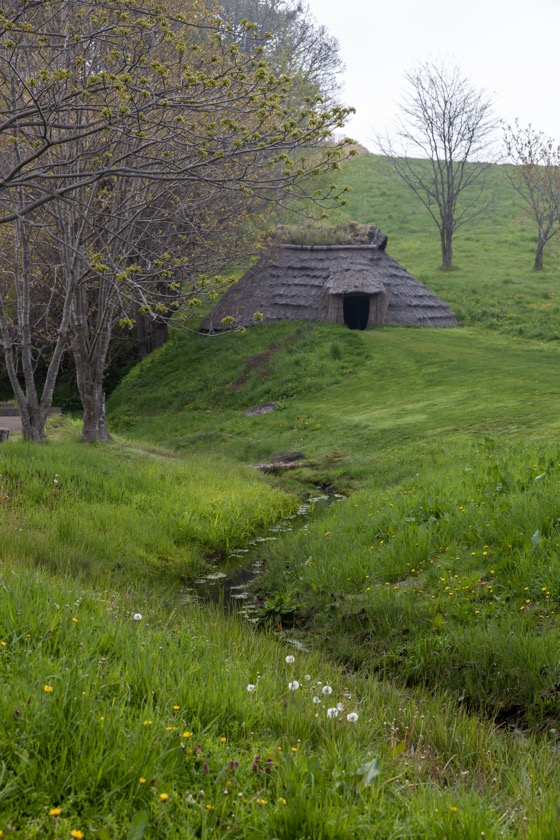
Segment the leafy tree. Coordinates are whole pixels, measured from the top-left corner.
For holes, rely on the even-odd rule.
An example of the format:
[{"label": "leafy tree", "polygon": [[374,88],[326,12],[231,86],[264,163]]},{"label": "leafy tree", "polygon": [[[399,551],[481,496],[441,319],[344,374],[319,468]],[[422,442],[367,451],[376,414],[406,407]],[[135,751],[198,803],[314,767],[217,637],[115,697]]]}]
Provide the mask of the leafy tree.
[{"label": "leafy tree", "polygon": [[[306,0],[219,0],[225,20],[232,28],[232,35],[245,52],[251,53],[254,48],[253,38],[256,34],[264,42],[266,59],[273,72],[290,74],[294,81],[294,98],[302,99],[309,95],[320,95],[327,101],[332,101],[340,91],[339,77],[343,68],[337,40],[328,31],[325,26],[315,23]],[[254,25],[248,32],[246,22],[250,21]]]},{"label": "leafy tree", "polygon": [[522,199],[526,210],[537,224],[537,243],[534,262],[534,269],[542,270],[545,245],[560,231],[560,144],[542,132],[534,130],[531,125],[525,128],[521,128],[517,119],[513,125],[506,125],[504,132],[504,141],[507,154],[516,166],[509,173],[512,185]]},{"label": "leafy tree", "polygon": [[[0,275],[0,325],[8,374],[21,410],[25,437],[41,440],[63,351],[71,339],[84,409],[84,438],[91,441],[106,436],[102,379],[114,319],[128,319],[133,308],[166,316],[185,296],[190,303],[212,290],[207,281],[196,281],[194,270],[217,263],[211,247],[226,234],[239,245],[231,234],[250,208],[272,202],[277,205],[306,196],[306,180],[337,166],[343,150],[328,142],[332,128],[341,128],[348,111],[337,106],[326,110],[315,97],[294,109],[289,78],[271,73],[257,39],[252,53],[242,52],[222,23],[197,0],[183,0],[181,15],[169,15],[151,0],[47,0],[41,3],[8,3],[0,18],[0,223],[13,234],[13,254],[21,254],[17,274],[6,269]],[[49,328],[54,351],[41,395],[34,378],[38,350],[34,312],[42,309],[33,284],[41,248],[28,249],[29,231],[43,231],[37,242],[50,241],[60,270],[52,289],[60,320]],[[335,200],[337,190],[331,186],[314,200]],[[222,257],[235,252],[233,247],[223,249]]]},{"label": "leafy tree", "polygon": [[453,237],[458,228],[466,224],[486,209],[489,203],[483,200],[485,174],[490,164],[482,159],[490,154],[493,135],[497,124],[493,115],[491,98],[483,91],[476,89],[461,73],[458,67],[450,67],[438,62],[426,62],[415,67],[407,73],[408,91],[400,106],[401,117],[395,131],[400,141],[398,148],[390,138],[378,140],[380,147],[394,170],[425,206],[438,229],[440,237],[443,270],[453,268]]}]

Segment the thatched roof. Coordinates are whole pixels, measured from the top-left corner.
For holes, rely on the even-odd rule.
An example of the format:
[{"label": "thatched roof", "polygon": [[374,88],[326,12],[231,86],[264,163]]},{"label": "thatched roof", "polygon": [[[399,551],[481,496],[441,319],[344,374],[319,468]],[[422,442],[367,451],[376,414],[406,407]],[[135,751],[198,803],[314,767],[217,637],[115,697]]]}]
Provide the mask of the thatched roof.
[{"label": "thatched roof", "polygon": [[201,326],[204,331],[224,330],[223,317],[234,317],[236,326],[247,326],[254,323],[254,313],[261,312],[265,322],[291,320],[324,321],[344,324],[343,303],[345,296],[370,296],[371,301],[377,301],[367,323],[435,327],[456,325],[456,318],[447,305],[384,251],[387,239],[379,232],[369,245],[306,246],[290,245],[276,246],[227,291]]}]

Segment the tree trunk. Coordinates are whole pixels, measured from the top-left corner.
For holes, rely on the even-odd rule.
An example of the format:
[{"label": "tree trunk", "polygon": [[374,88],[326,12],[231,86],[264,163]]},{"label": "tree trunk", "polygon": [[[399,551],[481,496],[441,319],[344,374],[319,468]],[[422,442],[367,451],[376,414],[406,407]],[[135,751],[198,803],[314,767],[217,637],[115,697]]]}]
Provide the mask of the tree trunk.
[{"label": "tree trunk", "polygon": [[543,270],[543,259],[544,249],[546,244],[546,240],[543,235],[541,231],[539,230],[537,245],[535,254],[534,269],[537,270]]},{"label": "tree trunk", "polygon": [[73,349],[73,353],[75,362],[77,383],[83,410],[82,440],[86,442],[93,442],[111,439],[106,422],[105,407],[105,396],[103,388],[103,376],[105,368],[105,353],[100,360],[94,355],[93,359],[84,349],[84,336],[78,336]]},{"label": "tree trunk", "polygon": [[83,409],[82,441],[91,442],[111,439],[106,422],[103,381],[110,341],[113,306],[109,287],[105,290],[102,282],[97,290],[98,294],[95,304],[98,312],[88,320],[87,314],[93,304],[93,299],[89,300],[86,287],[79,288],[74,299],[74,315],[72,348],[76,369],[77,383]]},{"label": "tree trunk", "polygon": [[451,270],[453,267],[453,231],[446,226],[443,226],[440,231],[441,244],[442,262],[442,270]]},{"label": "tree trunk", "polygon": [[82,438],[85,442],[94,442],[102,440],[112,440],[107,425],[105,411],[105,396],[100,377],[92,377],[87,388],[84,391],[80,388],[83,410]]},{"label": "tree trunk", "polygon": [[42,409],[36,400],[26,400],[23,404],[18,400],[20,411],[23,439],[30,440],[39,443],[46,441],[45,426],[48,415],[48,410]]}]

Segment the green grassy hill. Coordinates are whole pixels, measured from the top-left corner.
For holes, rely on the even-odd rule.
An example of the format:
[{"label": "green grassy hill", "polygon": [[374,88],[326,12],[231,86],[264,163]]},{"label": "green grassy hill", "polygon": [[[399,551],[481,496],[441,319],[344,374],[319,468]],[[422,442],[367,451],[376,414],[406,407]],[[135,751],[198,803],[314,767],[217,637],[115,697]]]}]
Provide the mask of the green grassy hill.
[{"label": "green grassy hill", "polygon": [[346,167],[341,177],[352,189],[348,206],[338,212],[348,218],[377,225],[389,236],[388,252],[451,306],[462,324],[498,329],[508,334],[552,340],[559,339],[558,245],[553,239],[545,253],[545,270],[539,273],[533,270],[536,232],[508,178],[509,166],[490,167],[485,198],[489,208],[469,224],[459,229],[454,239],[455,269],[448,273],[441,271],[440,247],[437,230],[427,211],[411,192],[394,176],[383,157],[367,154],[359,157]]},{"label": "green grassy hill", "polygon": [[[18,838],[260,838],[342,840],[353,838],[555,838],[558,830],[560,701],[560,578],[559,425],[560,366],[556,262],[551,250],[544,273],[532,272],[532,236],[500,166],[492,171],[495,205],[456,241],[456,271],[440,272],[437,234],[411,197],[384,171],[382,159],[364,154],[342,172],[353,188],[347,218],[376,224],[390,236],[388,251],[455,308],[461,326],[446,330],[386,328],[359,333],[328,325],[281,324],[215,337],[180,333],[134,369],[111,396],[108,407],[115,442],[90,448],[79,444],[73,422],[52,431],[49,444],[39,449],[12,440],[0,450],[0,671],[5,689],[0,695],[0,836]],[[264,561],[259,628],[192,599],[192,580],[209,568],[218,573],[228,550],[246,547],[319,486],[347,497],[255,551]],[[306,456],[295,470],[265,477],[250,466],[296,450]],[[246,410],[269,400],[278,404],[275,412],[247,417]]]}]

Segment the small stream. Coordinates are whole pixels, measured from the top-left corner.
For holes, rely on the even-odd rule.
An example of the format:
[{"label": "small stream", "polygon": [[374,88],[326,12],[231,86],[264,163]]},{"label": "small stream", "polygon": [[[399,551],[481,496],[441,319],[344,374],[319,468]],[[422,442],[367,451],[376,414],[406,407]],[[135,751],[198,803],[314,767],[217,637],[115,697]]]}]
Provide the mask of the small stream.
[{"label": "small stream", "polygon": [[190,595],[200,601],[218,603],[227,611],[248,612],[257,606],[254,602],[254,596],[251,591],[252,585],[263,571],[265,560],[262,549],[264,543],[277,541],[286,533],[300,530],[305,531],[309,526],[310,518],[314,518],[333,505],[345,500],[345,496],[336,493],[328,494],[323,493],[312,497],[303,502],[295,513],[287,516],[267,530],[266,535],[254,538],[245,547],[232,550],[218,569],[196,580],[188,591]]}]

